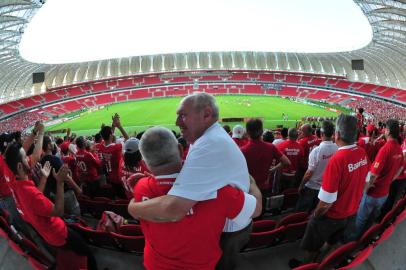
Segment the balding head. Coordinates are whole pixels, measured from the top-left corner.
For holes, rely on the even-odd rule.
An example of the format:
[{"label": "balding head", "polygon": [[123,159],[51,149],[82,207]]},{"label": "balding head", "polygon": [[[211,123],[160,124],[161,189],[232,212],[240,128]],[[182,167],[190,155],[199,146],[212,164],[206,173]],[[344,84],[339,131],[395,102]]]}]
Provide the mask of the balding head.
[{"label": "balding head", "polygon": [[178,116],[175,124],[179,127],[181,132],[183,136],[189,143],[193,143],[204,134],[204,132],[218,120],[219,112],[217,105],[213,96],[206,93],[195,93],[184,98],[181,102],[179,107],[177,111]]},{"label": "balding head", "polygon": [[200,93],[194,93],[183,98],[181,102],[182,103],[190,103],[195,111],[196,112],[200,112],[207,108],[210,108],[212,118],[213,117],[217,122],[219,115],[219,109],[216,103],[214,96],[211,95],[203,92],[198,92]]},{"label": "balding head", "polygon": [[305,124],[301,126],[301,131],[304,136],[308,136],[312,134],[312,129],[310,124]]}]

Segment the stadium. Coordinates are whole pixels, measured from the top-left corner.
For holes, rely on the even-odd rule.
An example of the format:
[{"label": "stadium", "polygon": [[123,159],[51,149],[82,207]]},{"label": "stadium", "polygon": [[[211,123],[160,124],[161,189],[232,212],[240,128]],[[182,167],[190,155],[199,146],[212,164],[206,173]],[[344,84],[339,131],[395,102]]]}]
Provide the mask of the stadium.
[{"label": "stadium", "polygon": [[[283,128],[299,128],[305,124],[320,129],[324,120],[335,121],[340,114],[355,115],[361,107],[363,112],[360,132],[366,135],[369,126],[375,125],[384,134],[383,125],[389,119],[396,119],[403,134],[406,117],[406,22],[406,2],[399,0],[354,0],[352,4],[362,11],[372,30],[372,40],[362,48],[338,52],[284,52],[228,50],[222,51],[195,51],[141,55],[92,61],[51,64],[36,63],[23,59],[19,47],[25,30],[39,11],[49,4],[43,0],[0,0],[0,134],[5,145],[18,136],[28,137],[38,131],[37,121],[44,122],[46,133],[56,138],[73,134],[94,140],[94,135],[100,132],[102,125],[110,125],[113,118],[113,131],[119,140],[123,140],[120,125],[131,137],[141,134],[151,127],[164,126],[179,136],[181,130],[177,122],[177,110],[182,98],[197,92],[213,95],[220,109],[219,122],[232,128],[238,125],[245,126],[253,118],[261,119],[264,129],[279,134]],[[309,214],[295,213],[294,209],[299,196],[297,187],[265,196],[264,215],[254,220],[249,242],[241,252],[242,259],[236,269],[289,269],[288,262],[291,257],[301,257],[300,243],[310,219]],[[130,198],[119,198],[110,192],[107,182],[98,197],[77,196],[83,217],[64,217],[72,222],[67,226],[79,232],[94,253],[100,269],[121,269],[128,268],[143,269],[143,255],[145,240],[139,224],[124,225],[123,231],[108,232],[96,230],[97,222],[106,210],[122,215],[126,219],[133,219],[127,210]],[[402,198],[380,222],[373,225],[356,243],[345,244],[317,263],[292,269],[371,269],[405,269],[404,244],[406,229],[404,222],[406,199]],[[46,254],[35,241],[12,227],[2,211],[0,230],[2,252],[1,269],[54,269],[87,269],[85,257],[65,249],[56,254]],[[120,117],[116,126],[113,116],[117,112]]]}]

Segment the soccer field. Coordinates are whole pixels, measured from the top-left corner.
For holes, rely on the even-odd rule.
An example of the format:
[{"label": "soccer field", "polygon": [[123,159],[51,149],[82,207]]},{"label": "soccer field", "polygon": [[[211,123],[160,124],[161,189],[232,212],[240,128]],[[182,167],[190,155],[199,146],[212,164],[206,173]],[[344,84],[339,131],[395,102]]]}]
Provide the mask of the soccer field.
[{"label": "soccer field", "polygon": [[[173,97],[169,98],[164,98],[135,101],[109,105],[97,111],[81,113],[80,117],[48,127],[47,130],[57,130],[69,128],[74,132],[80,135],[91,135],[98,132],[102,123],[107,124],[111,124],[111,116],[117,113],[120,115],[122,124],[130,135],[135,131],[142,131],[152,126],[159,125],[178,131],[178,129],[175,125],[177,107],[181,98]],[[215,96],[220,109],[220,118],[243,118],[260,117],[264,119],[264,128],[274,128],[278,125],[282,125],[290,127],[295,126],[296,120],[300,120],[304,116],[317,116],[326,117],[337,116],[337,113],[328,110],[319,106],[300,103],[279,97],[259,96]],[[283,113],[288,115],[288,119],[286,122],[281,118]],[[237,122],[226,123],[233,127]]]}]

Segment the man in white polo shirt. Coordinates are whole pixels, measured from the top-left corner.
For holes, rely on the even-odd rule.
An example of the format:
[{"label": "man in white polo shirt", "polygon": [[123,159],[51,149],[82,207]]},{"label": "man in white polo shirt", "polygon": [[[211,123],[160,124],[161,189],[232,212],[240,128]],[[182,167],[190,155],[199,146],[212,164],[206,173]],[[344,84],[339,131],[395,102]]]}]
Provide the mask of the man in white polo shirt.
[{"label": "man in white polo shirt", "polygon": [[[176,221],[182,219],[197,202],[217,198],[217,190],[227,185],[231,185],[240,189],[245,192],[249,191],[250,182],[247,165],[244,156],[232,139],[217,122],[219,115],[218,107],[213,96],[205,93],[196,93],[183,98],[177,111],[176,125],[180,128],[182,135],[190,144],[190,148],[182,169],[168,194],[143,202],[131,204],[129,211],[132,216],[151,221],[160,222]],[[222,241],[223,256],[220,263],[220,269],[233,269],[238,252],[248,241],[251,225],[251,218],[235,223],[231,221],[227,222],[224,231],[229,232],[224,235],[225,241]]]},{"label": "man in white polo shirt", "polygon": [[305,174],[299,187],[299,198],[296,207],[296,212],[305,211],[309,212],[315,208],[318,202],[318,198],[317,197],[321,186],[323,174],[328,162],[333,155],[337,151],[338,147],[333,141],[334,129],[334,125],[329,121],[323,121],[321,131],[322,141],[320,145],[313,149],[310,153],[309,157],[308,168]]}]

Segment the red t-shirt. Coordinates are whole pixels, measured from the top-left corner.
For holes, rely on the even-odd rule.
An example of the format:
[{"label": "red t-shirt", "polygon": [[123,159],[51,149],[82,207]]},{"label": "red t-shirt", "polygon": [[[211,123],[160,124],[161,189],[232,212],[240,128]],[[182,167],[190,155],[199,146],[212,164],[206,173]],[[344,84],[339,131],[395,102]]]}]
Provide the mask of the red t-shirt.
[{"label": "red t-shirt", "polygon": [[[182,220],[177,222],[157,223],[141,220],[141,226],[145,237],[144,260],[144,266],[148,269],[152,269],[157,270],[161,269],[210,270],[214,269],[222,253],[219,243],[221,234],[224,227],[226,218],[235,218],[243,208],[245,199],[243,191],[227,186],[218,191],[216,199],[209,200],[197,203]],[[140,179],[134,189],[134,197],[136,201],[142,201],[167,194],[176,178],[157,179],[150,177]]]},{"label": "red t-shirt", "polygon": [[105,170],[107,174],[107,178],[110,182],[118,184],[121,183],[121,177],[123,160],[122,149],[122,145],[118,143],[112,143],[108,145],[102,145],[99,150],[103,158],[103,162]]},{"label": "red t-shirt", "polygon": [[248,140],[247,139],[233,138],[232,138],[237,145],[241,148],[242,147],[248,143]]},{"label": "red t-shirt", "polygon": [[304,137],[297,141],[302,146],[303,150],[303,154],[304,160],[303,162],[304,168],[307,168],[308,164],[309,153],[316,147],[320,144],[321,141],[315,136],[314,135],[311,135]]},{"label": "red t-shirt", "polygon": [[375,144],[372,144],[371,139],[370,137],[366,136],[364,137],[359,138],[358,142],[358,146],[362,147],[366,152],[370,161],[376,160],[375,159],[375,158],[379,150],[386,142],[385,140],[381,139],[375,142]]},{"label": "red t-shirt", "polygon": [[326,213],[326,216],[335,219],[341,219],[349,217],[353,215],[357,212],[364,189],[366,177],[369,170],[369,160],[364,150],[356,145],[351,145],[344,147],[340,147],[336,153],[330,159],[326,167],[323,177],[321,189],[319,195],[319,199],[327,203],[332,203],[332,205]]},{"label": "red t-shirt", "polygon": [[95,143],[93,147],[95,153],[101,161],[103,158],[100,150],[104,145],[104,143],[102,142],[98,143]]},{"label": "red t-shirt", "polygon": [[240,149],[245,157],[250,175],[255,179],[257,184],[260,189],[268,189],[272,187],[272,183],[268,182],[269,171],[275,159],[279,161],[282,155],[280,151],[272,144],[265,142],[261,140],[250,140]]},{"label": "red t-shirt", "polygon": [[386,144],[380,149],[371,167],[371,173],[378,176],[374,182],[374,186],[369,189],[367,193],[370,197],[379,198],[388,195],[391,183],[394,177],[400,168],[404,164],[403,155],[401,147],[396,140],[388,140]]},{"label": "red t-shirt", "polygon": [[[406,159],[404,159],[403,170],[403,171],[399,176],[397,179],[398,180],[406,180]],[[403,142],[402,147],[402,152],[405,153],[406,153],[406,138]]]},{"label": "red t-shirt", "polygon": [[288,167],[284,167],[282,170],[283,173],[288,174],[295,175],[298,169],[305,167],[304,166],[304,151],[301,145],[296,141],[288,139],[288,140],[283,141],[277,145],[277,149],[283,154],[287,156],[291,163],[292,164]]},{"label": "red t-shirt", "polygon": [[76,162],[75,158],[72,156],[68,155],[68,156],[63,155],[62,154],[61,159],[65,165],[66,164],[67,164],[73,175],[72,176],[73,180],[74,179],[76,183],[78,179],[77,179]]},{"label": "red t-shirt", "polygon": [[27,222],[33,226],[35,230],[39,233],[48,244],[58,247],[62,246],[66,243],[67,233],[68,233],[66,225],[62,219],[58,217],[54,217],[50,216],[53,209],[53,205],[49,199],[44,196],[42,192],[39,191],[32,180],[17,180],[10,183],[10,184],[16,203],[17,208],[22,218]]},{"label": "red t-shirt", "polygon": [[80,179],[82,179],[87,182],[92,182],[100,180],[99,169],[101,165],[101,161],[99,159],[96,154],[94,155],[86,150],[84,149],[78,149],[78,151],[76,155],[76,161],[78,172]]},{"label": "red t-shirt", "polygon": [[0,155],[0,198],[3,197],[7,197],[12,195],[11,191],[8,184],[14,177],[13,173],[11,172],[6,164],[2,155]]}]

